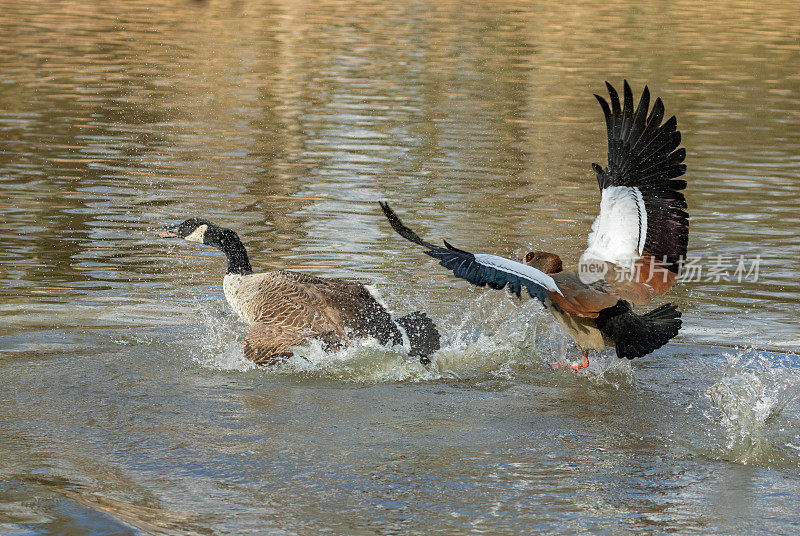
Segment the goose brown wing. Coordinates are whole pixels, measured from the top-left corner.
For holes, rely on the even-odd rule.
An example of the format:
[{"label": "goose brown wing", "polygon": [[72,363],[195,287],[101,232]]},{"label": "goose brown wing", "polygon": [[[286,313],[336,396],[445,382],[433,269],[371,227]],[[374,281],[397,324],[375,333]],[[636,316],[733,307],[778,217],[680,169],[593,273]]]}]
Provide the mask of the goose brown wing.
[{"label": "goose brown wing", "polygon": [[297,316],[291,323],[295,326],[311,326],[315,333],[324,333],[343,342],[353,337],[375,337],[382,344],[402,344],[403,340],[402,335],[391,315],[363,283],[346,279],[330,278],[322,278],[295,272],[283,271],[278,273],[281,280],[283,300],[288,302],[282,311],[275,313],[279,317]]},{"label": "goose brown wing", "polygon": [[290,348],[299,344],[309,337],[315,335],[310,329],[286,324],[268,319],[252,324],[248,333],[244,340],[244,354],[246,358],[258,364],[271,365],[283,358],[291,356]]}]

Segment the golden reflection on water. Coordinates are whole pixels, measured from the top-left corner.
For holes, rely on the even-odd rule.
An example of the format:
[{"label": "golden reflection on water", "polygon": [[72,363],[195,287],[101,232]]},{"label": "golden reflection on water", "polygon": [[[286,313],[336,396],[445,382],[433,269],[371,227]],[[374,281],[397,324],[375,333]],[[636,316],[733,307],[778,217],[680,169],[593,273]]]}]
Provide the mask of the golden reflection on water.
[{"label": "golden reflection on water", "polygon": [[[200,213],[242,228],[264,267],[300,264],[339,266],[341,272],[384,272],[385,263],[369,250],[403,247],[388,241],[371,203],[387,197],[456,242],[473,249],[515,254],[531,245],[552,243],[574,261],[598,205],[587,163],[604,160],[603,125],[590,93],[603,91],[602,80],[630,79],[637,91],[645,81],[678,117],[688,153],[693,250],[700,255],[764,253],[766,287],[777,290],[785,305],[798,300],[796,254],[800,244],[795,213],[798,128],[798,22],[790,2],[754,10],[745,2],[728,2],[716,9],[680,1],[665,13],[659,2],[561,5],[506,1],[468,8],[456,2],[401,5],[379,2],[136,2],[119,5],[70,0],[60,3],[10,2],[0,15],[2,154],[10,247],[2,253],[17,288],[53,280],[67,284],[86,268],[71,262],[78,257],[101,271],[132,270],[159,277],[148,260],[132,253],[129,229],[155,225],[167,218]],[[693,299],[712,308],[738,296],[735,286],[692,289]],[[747,302],[780,323],[784,313],[759,299]],[[323,263],[314,262],[328,246],[338,250]],[[424,260],[410,254],[412,270]],[[99,254],[96,241],[112,246]],[[332,242],[314,238],[326,232]]]},{"label": "golden reflection on water", "polygon": [[[195,312],[191,300],[217,298],[223,260],[214,252],[161,243],[155,237],[161,224],[198,214],[240,230],[256,265],[265,270],[280,267],[374,280],[396,302],[410,303],[444,319],[474,306],[480,294],[450,277],[390,232],[375,203],[388,198],[405,219],[430,239],[446,238],[462,248],[517,257],[532,247],[555,250],[574,263],[582,249],[599,200],[589,163],[605,161],[605,127],[593,95],[627,78],[637,93],[645,83],[677,117],[687,151],[692,254],[705,259],[761,255],[759,282],[686,283],[671,296],[687,314],[679,342],[797,350],[800,345],[800,223],[797,200],[800,195],[800,19],[794,2],[626,2],[296,2],[231,0],[83,1],[5,0],[0,16],[0,337],[15,350],[13,363],[59,361],[61,353],[102,354],[109,341],[87,333],[138,328],[176,329]],[[689,532],[708,528],[677,500],[647,506],[655,519],[680,510]],[[599,406],[583,385],[569,396],[552,398],[558,410],[573,397],[588,411]],[[576,478],[568,491],[601,499],[605,485]],[[648,442],[626,435],[621,458],[634,446],[648,452]],[[611,503],[607,517],[629,515],[626,505]],[[691,482],[676,484],[672,492],[698,488]],[[617,435],[597,441],[610,450]],[[461,446],[445,449],[457,461]],[[70,344],[53,342],[62,331]],[[139,381],[122,379],[125,389]]]}]

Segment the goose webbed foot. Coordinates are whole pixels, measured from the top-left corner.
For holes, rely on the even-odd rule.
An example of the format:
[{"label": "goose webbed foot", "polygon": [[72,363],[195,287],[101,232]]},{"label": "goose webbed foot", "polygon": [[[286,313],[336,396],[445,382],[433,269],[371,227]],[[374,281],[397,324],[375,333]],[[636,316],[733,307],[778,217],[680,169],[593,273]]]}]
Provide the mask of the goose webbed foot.
[{"label": "goose webbed foot", "polygon": [[562,366],[567,367],[567,366],[574,372],[578,371],[589,366],[588,356],[584,355],[583,354],[581,362],[575,362],[560,364],[562,363],[554,363],[550,364],[550,367],[555,370],[561,368]]}]

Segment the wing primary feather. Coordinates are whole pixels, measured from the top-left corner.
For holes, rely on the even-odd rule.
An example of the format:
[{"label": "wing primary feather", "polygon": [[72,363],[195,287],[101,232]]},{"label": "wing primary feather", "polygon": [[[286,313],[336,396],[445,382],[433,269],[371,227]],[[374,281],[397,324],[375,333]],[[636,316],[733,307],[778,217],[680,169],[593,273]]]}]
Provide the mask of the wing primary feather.
[{"label": "wing primary feather", "polygon": [[647,132],[652,132],[658,128],[663,118],[664,112],[664,108],[663,103],[660,97],[656,97],[653,108],[647,120]]},{"label": "wing primary feather", "polygon": [[627,144],[629,140],[634,112],[633,105],[633,99],[631,89],[627,81],[625,79],[623,90],[623,106],[621,132],[623,144]]},{"label": "wing primary feather", "polygon": [[618,140],[619,138],[621,123],[620,119],[621,111],[619,97],[617,92],[609,82],[606,82],[610,97],[612,112],[612,120],[613,126],[612,133],[614,140]]},{"label": "wing primary feather", "polygon": [[632,148],[637,146],[639,141],[646,129],[646,118],[649,105],[649,100],[650,96],[648,87],[646,85],[636,109],[633,122],[633,127],[629,136],[628,140]]},{"label": "wing primary feather", "polygon": [[404,224],[387,203],[381,202],[380,206],[395,231],[408,240],[426,248],[424,253],[438,261],[440,265],[452,271],[454,275],[478,286],[489,286],[495,289],[502,289],[508,285],[512,293],[520,297],[522,285],[527,288],[530,295],[544,301],[548,292],[561,293],[552,277],[532,267],[513,261],[492,255],[477,255],[455,247],[445,241],[445,247],[438,246],[422,239]]},{"label": "wing primary feather", "polygon": [[413,231],[410,228],[406,227],[389,206],[387,202],[379,202],[379,203],[390,224],[395,231],[403,237],[410,241],[422,246],[429,248],[434,248],[434,245],[423,240]]}]

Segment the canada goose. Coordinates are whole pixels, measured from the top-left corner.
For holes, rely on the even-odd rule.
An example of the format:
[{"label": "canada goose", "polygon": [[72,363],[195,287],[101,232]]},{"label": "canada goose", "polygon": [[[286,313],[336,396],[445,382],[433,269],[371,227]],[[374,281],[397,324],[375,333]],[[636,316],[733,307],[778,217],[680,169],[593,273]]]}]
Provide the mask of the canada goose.
[{"label": "canada goose", "polygon": [[666,304],[643,315],[634,314],[631,305],[642,305],[670,289],[677,277],[687,251],[689,215],[683,191],[688,183],[676,179],[685,173],[685,149],[679,147],[681,138],[674,115],[661,125],[665,107],[658,97],[648,115],[650,95],[646,86],[636,109],[629,84],[625,80],[622,106],[615,88],[606,82],[611,103],[595,94],[605,115],[608,139],[608,168],[592,164],[601,192],[600,213],[594,221],[588,240],[588,247],[580,257],[578,272],[564,272],[559,255],[546,252],[532,252],[525,256],[525,264],[493,255],[471,253],[454,247],[445,240],[443,247],[426,242],[402,223],[386,202],[381,206],[391,225],[401,236],[426,248],[425,252],[460,277],[476,285],[500,289],[506,286],[519,297],[523,285],[531,297],[538,298],[574,339],[582,355],[582,361],[568,364],[574,371],[588,366],[588,349],[600,351],[607,345],[615,345],[618,357],[631,359],[645,355],[664,345],[677,334],[681,326],[681,314],[673,304]]},{"label": "canada goose", "polygon": [[324,278],[288,271],[254,273],[245,248],[235,231],[220,227],[205,219],[190,218],[178,225],[168,227],[159,236],[163,238],[181,238],[218,248],[227,256],[228,266],[223,281],[223,291],[228,302],[241,319],[251,326],[244,340],[244,353],[247,358],[259,364],[271,365],[291,355],[290,348],[309,338],[320,339],[328,348],[339,348],[354,338],[372,336],[385,345],[404,344],[404,333],[408,339],[411,355],[418,356],[423,364],[429,363],[428,356],[440,348],[439,334],[433,322],[423,313],[418,311],[396,319],[379,303],[366,286],[360,283],[343,279]]}]

